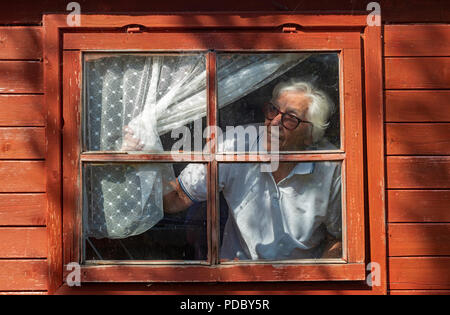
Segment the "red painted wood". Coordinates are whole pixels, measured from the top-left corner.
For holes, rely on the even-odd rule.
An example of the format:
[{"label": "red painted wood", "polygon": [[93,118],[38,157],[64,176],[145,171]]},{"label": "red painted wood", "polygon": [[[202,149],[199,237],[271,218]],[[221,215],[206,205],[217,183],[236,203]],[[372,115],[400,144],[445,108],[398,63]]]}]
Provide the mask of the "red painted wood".
[{"label": "red painted wood", "polygon": [[385,98],[386,107],[386,122],[450,122],[450,106],[448,106],[448,102],[450,99],[450,91],[442,90],[430,90],[416,91],[385,91],[386,99]]},{"label": "red painted wood", "polygon": [[450,89],[450,57],[422,57],[418,58],[385,58],[385,85],[386,89]]},{"label": "red painted wood", "polygon": [[42,159],[45,155],[45,128],[0,128],[0,159]]},{"label": "red painted wood", "polygon": [[389,210],[388,215],[388,222],[450,222],[450,190],[431,190],[423,191],[417,190],[396,191],[388,191],[388,206]]},{"label": "red painted wood", "polygon": [[375,294],[387,294],[386,240],[385,183],[385,160],[384,128],[383,119],[384,115],[383,96],[383,68],[382,45],[382,32],[381,27],[372,26],[365,29],[365,35],[364,54],[365,60],[364,64],[365,70],[365,123],[366,135],[370,135],[365,142],[367,149],[367,163],[365,167],[367,170],[367,191],[370,193],[365,193],[367,200],[370,232],[368,234],[367,223],[365,224],[366,232],[370,241],[370,251],[371,261],[375,261],[379,263],[380,269],[380,286],[374,286],[372,289]]},{"label": "red painted wood", "polygon": [[46,225],[46,197],[44,193],[36,194],[14,194],[9,193],[5,194],[0,194],[0,226],[27,226]]},{"label": "red painted wood", "polygon": [[2,178],[0,185],[0,192],[45,192],[46,188],[45,185],[46,181],[45,170],[45,162],[41,161],[0,161],[0,178]]},{"label": "red painted wood", "polygon": [[392,290],[388,293],[391,295],[450,295],[450,290]]},{"label": "red painted wood", "polygon": [[450,26],[445,24],[441,25],[386,25],[384,28],[384,53],[386,57],[397,56],[450,56]]},{"label": "red painted wood", "polygon": [[13,27],[9,26],[7,27],[0,27],[0,59],[42,59],[42,27],[28,26],[15,26]]},{"label": "red painted wood", "polygon": [[145,284],[95,283],[84,283],[79,287],[68,287],[66,284],[59,289],[56,294],[87,294],[91,295],[102,294],[125,295],[134,294],[155,295],[153,294],[168,295],[186,294],[189,295],[285,295],[330,294],[371,294],[371,289],[363,282],[337,282],[293,282],[251,283],[247,282],[235,283],[210,283],[206,285],[202,283],[152,283],[151,285]]},{"label": "red painted wood", "polygon": [[20,227],[14,228],[8,227],[0,228],[0,258],[45,258],[47,255],[47,232],[45,227],[30,227],[28,228]]},{"label": "red painted wood", "polygon": [[[81,198],[80,178],[79,174],[80,164],[80,154],[81,150],[79,137],[81,126],[81,56],[80,52],[74,51],[64,52],[63,59],[64,66],[63,73],[63,118],[65,122],[62,134],[63,140],[63,213],[63,234],[64,262],[66,263],[82,261],[79,255],[80,250],[79,246],[82,238],[80,234],[81,228],[80,202]],[[52,233],[52,237],[57,236]]]},{"label": "red painted wood", "polygon": [[[120,0],[109,0],[107,1],[80,1],[83,13],[96,14],[100,13],[109,14],[115,13],[122,15],[132,12],[165,12],[169,13],[178,12],[234,12],[242,12],[245,16],[247,12],[268,12],[277,13],[285,11],[296,13],[306,13],[316,11],[316,13],[341,12],[367,14],[367,2],[346,0],[335,2],[324,0],[309,1],[300,3],[296,0],[273,1],[269,0],[249,0],[245,1],[233,0],[218,4],[219,3],[203,0],[192,0],[188,2],[179,0],[150,2],[131,0],[124,2]],[[383,20],[390,23],[448,22],[450,18],[448,1],[443,0],[429,0],[425,2],[421,0],[411,0],[407,2],[400,0],[379,0],[382,11]],[[67,14],[66,3],[55,0],[45,0],[38,2],[27,0],[17,0],[8,4],[10,9],[0,13],[0,21],[4,24],[40,24],[43,12],[58,12]]]},{"label": "red painted wood", "polygon": [[343,59],[341,77],[344,83],[343,90],[344,111],[345,115],[343,127],[344,131],[344,147],[346,154],[346,159],[343,166],[343,172],[345,179],[345,187],[346,194],[342,196],[345,201],[346,212],[343,216],[343,232],[343,241],[347,246],[347,252],[344,251],[344,256],[351,262],[363,262],[365,258],[365,247],[366,241],[364,231],[364,225],[365,215],[364,211],[365,205],[364,193],[363,138],[359,135],[363,135],[362,108],[359,104],[362,98],[362,87],[361,68],[360,49],[344,49],[342,59]]},{"label": "red painted wood", "polygon": [[47,295],[47,292],[45,291],[2,291],[1,290],[0,295]]},{"label": "red painted wood", "polygon": [[398,189],[407,188],[450,188],[450,157],[387,157],[387,188],[394,188]]},{"label": "red painted wood", "polygon": [[359,48],[358,33],[303,32],[284,34],[276,32],[247,31],[238,33],[222,32],[203,32],[181,33],[170,32],[156,33],[110,33],[106,32],[98,33],[64,33],[64,49],[71,50],[77,49],[86,50],[125,50],[129,49],[144,50],[163,50],[193,51],[213,49],[218,50],[265,50],[269,51],[278,50],[297,50],[301,49],[318,50],[338,50],[344,48]]},{"label": "red painted wood", "polygon": [[279,265],[263,264],[253,264],[251,265],[232,265],[216,267],[202,266],[185,266],[177,268],[170,266],[156,266],[150,267],[130,265],[82,266],[82,276],[81,280],[85,282],[193,282],[232,282],[277,281],[326,281],[331,279],[336,280],[365,280],[365,264],[306,264],[301,266],[297,265],[277,264]]},{"label": "red painted wood", "polygon": [[0,291],[23,290],[47,290],[47,277],[48,273],[46,260],[29,259],[25,260],[0,260]]},{"label": "red painted wood", "polygon": [[2,74],[0,77],[0,93],[11,93],[15,94],[22,93],[42,93],[43,91],[42,63],[33,61],[0,61],[0,73]]},{"label": "red painted wood", "polygon": [[46,159],[46,171],[45,175],[46,179],[45,188],[47,192],[47,210],[48,252],[47,256],[48,272],[46,279],[49,294],[53,294],[62,283],[63,254],[62,243],[62,209],[61,198],[62,190],[61,186],[62,176],[61,164],[62,159],[61,146],[62,117],[61,102],[61,85],[62,73],[60,73],[61,55],[59,32],[57,25],[53,24],[44,17],[43,22],[43,41],[45,66],[43,79],[45,95],[44,102],[44,111],[46,114],[46,138],[47,142]]},{"label": "red painted wood", "polygon": [[417,123],[401,123],[389,124],[386,125],[386,150],[388,155],[406,155],[410,154],[423,155],[450,155],[450,123],[435,123],[431,124]]},{"label": "red painted wood", "polygon": [[443,290],[450,289],[450,273],[448,272],[450,269],[450,257],[393,257],[389,259],[389,285],[391,290],[403,290],[407,289],[428,290]]},{"label": "red painted wood", "polygon": [[0,95],[0,126],[45,126],[45,119],[43,113],[43,95]]},{"label": "red painted wood", "polygon": [[389,256],[442,256],[446,255],[450,256],[450,224],[446,223],[391,223],[388,227]]}]

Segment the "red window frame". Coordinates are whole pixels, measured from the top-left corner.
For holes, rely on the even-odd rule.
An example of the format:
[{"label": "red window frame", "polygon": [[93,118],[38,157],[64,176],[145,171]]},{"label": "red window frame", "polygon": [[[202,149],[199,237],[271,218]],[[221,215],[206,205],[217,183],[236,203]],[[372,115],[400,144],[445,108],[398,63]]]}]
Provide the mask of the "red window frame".
[{"label": "red window frame", "polygon": [[[379,99],[377,82],[361,72],[362,66],[370,67],[368,61],[377,59],[377,51],[371,52],[363,45],[376,44],[379,28],[369,30],[362,16],[334,16],[276,15],[243,17],[218,15],[186,16],[150,16],[118,17],[89,15],[82,17],[81,27],[68,27],[65,21],[66,15],[45,15],[44,20],[45,31],[44,46],[45,57],[48,61],[45,72],[46,102],[49,110],[47,134],[49,138],[49,148],[60,143],[62,137],[62,155],[48,156],[49,170],[48,194],[56,197],[62,192],[62,212],[57,200],[51,201],[49,196],[49,213],[64,220],[59,226],[57,220],[50,220],[53,229],[50,233],[49,244],[55,242],[49,254],[50,264],[62,267],[62,274],[56,271],[51,281],[55,283],[63,282],[66,264],[79,260],[80,221],[79,188],[79,168],[82,161],[105,161],[104,156],[93,154],[80,155],[81,125],[81,55],[83,51],[137,50],[142,51],[207,51],[211,49],[218,51],[273,51],[288,50],[339,51],[341,63],[340,81],[341,107],[343,151],[330,154],[280,155],[280,161],[287,160],[308,161],[325,159],[332,160],[345,160],[351,167],[345,167],[345,192],[344,199],[351,214],[344,218],[344,243],[346,262],[284,264],[279,262],[273,264],[250,262],[234,265],[196,266],[140,265],[116,265],[82,266],[82,282],[168,282],[289,281],[365,280],[366,252],[371,245],[380,246],[371,233],[369,242],[365,237],[366,231],[365,215],[368,203],[381,205],[378,199],[372,199],[364,193],[364,183],[369,181],[369,187],[379,188],[373,182],[381,177],[365,173],[368,168],[364,168],[363,117],[364,96],[372,94],[378,97],[372,101],[375,115]],[[215,108],[215,91],[214,72],[210,71],[208,94],[209,108]],[[155,160],[160,161],[170,161],[171,157],[162,155],[156,156],[138,155],[132,157],[137,161]],[[216,199],[209,197],[208,222],[217,222],[215,211]],[[369,155],[382,168],[379,162],[380,147],[373,146],[373,155]],[[216,110],[208,110],[209,125],[214,125],[217,117]],[[378,211],[374,210],[369,220],[381,231],[385,226],[372,216]],[[215,225],[210,223],[208,230],[213,239],[213,244],[217,244]],[[209,164],[210,174],[217,174],[217,159]],[[208,69],[214,69],[213,52],[208,52]],[[380,133],[379,125],[366,121],[366,131],[370,127]],[[217,246],[211,246],[209,261],[217,256]],[[124,160],[123,154],[109,157],[115,161]],[[62,240],[58,242],[54,234],[62,231]],[[127,26],[136,24],[142,27],[132,29]],[[211,190],[216,185],[211,179],[209,183]],[[62,129],[62,135],[55,135],[58,129]],[[382,257],[378,249],[374,255]],[[62,180],[58,181],[58,174],[62,174]],[[276,48],[271,41],[278,41]],[[384,213],[384,206],[378,212]],[[249,156],[256,161],[260,158]],[[138,33],[126,32],[140,30]]]}]

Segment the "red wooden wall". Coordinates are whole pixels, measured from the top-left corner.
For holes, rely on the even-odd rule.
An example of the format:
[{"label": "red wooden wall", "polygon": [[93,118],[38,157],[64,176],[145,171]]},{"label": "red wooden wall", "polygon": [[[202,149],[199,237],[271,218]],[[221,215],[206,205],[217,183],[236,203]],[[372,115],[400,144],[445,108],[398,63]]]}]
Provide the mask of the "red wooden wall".
[{"label": "red wooden wall", "polygon": [[392,293],[423,293],[427,290],[442,290],[448,294],[450,287],[450,91],[450,25],[423,25],[386,25],[384,29],[385,97],[385,112],[387,183],[388,245],[389,287]]},{"label": "red wooden wall", "polygon": [[[380,1],[384,23],[385,116],[387,185],[386,193],[388,246],[388,292],[393,294],[410,293],[450,293],[450,47],[450,9],[447,1],[392,1]],[[0,8],[0,52],[0,293],[22,293],[46,294],[48,281],[47,258],[45,151],[45,114],[43,110],[43,90],[42,29],[40,25],[43,12],[65,12],[65,6],[69,1],[44,0],[39,2],[33,1],[17,0],[8,4],[8,9]],[[364,10],[368,1],[344,1],[337,3],[327,1],[301,2],[296,0],[262,1],[227,1],[226,7],[218,8],[212,1],[189,1],[190,11],[268,11],[288,9],[301,12],[313,10],[338,11]],[[84,12],[141,12],[180,11],[186,8],[185,1],[154,2],[131,1],[79,1]],[[279,284],[271,286],[271,290],[289,294],[291,286]],[[189,292],[189,286],[167,288],[167,292]],[[258,292],[251,286],[242,286],[243,293]],[[339,292],[339,286],[323,285],[331,292]],[[223,289],[229,293],[232,287],[228,285]],[[220,293],[210,289],[205,292]]]}]

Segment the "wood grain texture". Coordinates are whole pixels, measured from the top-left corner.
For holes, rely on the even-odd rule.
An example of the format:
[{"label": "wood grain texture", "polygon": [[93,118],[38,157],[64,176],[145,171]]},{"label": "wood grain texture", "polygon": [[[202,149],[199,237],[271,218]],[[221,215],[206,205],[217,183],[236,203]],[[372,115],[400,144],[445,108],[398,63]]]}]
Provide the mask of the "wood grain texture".
[{"label": "wood grain texture", "polygon": [[43,95],[0,95],[0,126],[45,126],[45,119],[43,111]]},{"label": "wood grain texture", "polygon": [[365,34],[364,55],[365,61],[364,65],[365,69],[365,118],[365,134],[370,136],[370,140],[365,139],[366,153],[367,164],[365,166],[367,174],[367,191],[364,192],[364,197],[368,206],[369,220],[365,222],[365,228],[367,232],[369,222],[370,230],[369,236],[370,240],[370,256],[372,261],[378,261],[380,268],[380,286],[372,286],[373,294],[387,294],[386,239],[386,209],[385,196],[386,192],[385,169],[385,151],[383,87],[382,27],[373,26],[365,28]]},{"label": "wood grain texture", "polygon": [[148,50],[155,50],[162,51],[166,50],[187,51],[193,51],[213,49],[220,50],[277,50],[326,49],[335,50],[345,48],[359,48],[358,33],[326,32],[320,33],[302,32],[285,34],[273,32],[250,31],[233,33],[221,32],[181,33],[164,31],[156,33],[110,33],[106,32],[98,33],[64,33],[64,50],[92,50],[96,49],[103,50],[123,49]]},{"label": "wood grain texture", "polygon": [[442,189],[446,188],[450,188],[450,157],[387,157],[387,188],[393,188],[397,189],[408,188],[438,188]]},{"label": "wood grain texture", "polygon": [[384,28],[384,51],[386,57],[397,56],[450,56],[450,25],[386,25]]},{"label": "wood grain texture", "polygon": [[42,28],[33,26],[16,26],[12,27],[8,26],[9,27],[0,27],[0,59],[42,59]]},{"label": "wood grain texture", "polygon": [[391,290],[415,289],[432,290],[443,290],[450,289],[450,257],[391,257],[389,260],[389,284]]},{"label": "wood grain texture", "polygon": [[0,229],[0,258],[45,258],[47,255],[47,232],[45,227],[26,227],[28,228],[20,227],[15,228],[5,227]]},{"label": "wood grain texture", "polygon": [[450,98],[450,91],[442,90],[431,90],[403,91],[385,91],[386,122],[450,122],[450,106],[448,106]]},{"label": "wood grain texture", "polygon": [[38,127],[38,128],[0,128],[0,159],[41,159],[45,157],[45,128]]},{"label": "wood grain texture", "polygon": [[47,264],[46,260],[29,259],[25,260],[17,260],[0,260],[0,291],[23,290],[47,290]]},{"label": "wood grain texture", "polygon": [[41,161],[0,161],[0,178],[2,178],[0,185],[0,192],[45,192],[46,189],[45,162]]},{"label": "wood grain texture", "polygon": [[388,293],[391,295],[450,295],[450,290],[392,290]]},{"label": "wood grain texture", "polygon": [[2,74],[0,77],[0,93],[11,93],[15,94],[26,93],[43,93],[43,86],[42,63],[33,61],[0,61],[0,73]]},{"label": "wood grain texture", "polygon": [[8,193],[6,194],[0,194],[0,226],[25,226],[46,225],[46,197],[44,193],[36,194],[12,194]]},{"label": "wood grain texture", "polygon": [[422,190],[404,191],[392,190],[388,192],[388,222],[450,222],[450,190],[432,190],[420,191]]},{"label": "wood grain texture", "polygon": [[388,225],[389,256],[441,256],[450,255],[450,224],[446,223],[392,223]]},{"label": "wood grain texture", "polygon": [[423,57],[419,58],[385,58],[385,85],[386,89],[450,89],[450,57]]},{"label": "wood grain texture", "polygon": [[431,124],[419,123],[401,123],[389,124],[386,125],[386,153],[389,155],[450,155],[450,123],[435,123]]},{"label": "wood grain texture", "polygon": [[63,257],[62,232],[62,203],[61,199],[62,189],[61,151],[62,143],[61,135],[62,127],[62,114],[61,101],[62,97],[61,84],[62,75],[60,69],[61,61],[61,52],[58,26],[50,21],[44,15],[43,22],[43,30],[44,60],[46,61],[44,69],[44,88],[45,92],[44,101],[44,111],[46,114],[46,139],[47,143],[46,154],[46,170],[44,175],[46,178],[45,188],[47,193],[47,215],[48,247],[47,262],[48,266],[47,283],[47,287],[49,294],[53,294],[59,286],[63,284],[62,273],[63,265],[62,261]]},{"label": "wood grain texture", "polygon": [[343,280],[358,280],[360,281],[365,279],[365,264],[326,264],[284,265],[280,264],[276,265],[265,264],[245,265],[223,265],[218,267],[202,266],[181,266],[177,268],[170,266],[158,266],[114,265],[82,266],[81,271],[81,282],[134,282],[138,283],[147,282],[157,283],[178,282],[263,282],[286,281],[326,281],[332,279],[335,281]]},{"label": "wood grain texture", "polygon": [[372,293],[371,289],[367,287],[364,282],[328,282],[326,286],[319,282],[296,282],[248,283],[214,283],[206,284],[193,282],[191,283],[154,283],[150,286],[144,283],[125,284],[115,283],[95,283],[83,284],[79,287],[69,287],[65,284],[56,292],[61,295],[70,294],[79,294],[96,295],[101,294],[124,295],[138,294],[149,295],[153,295],[157,294],[164,295],[225,295],[309,295],[329,295],[338,294],[343,295],[356,294],[363,295]]},{"label": "wood grain texture", "polygon": [[0,291],[0,295],[47,295],[47,292],[45,291]]},{"label": "wood grain texture", "polygon": [[[345,11],[367,13],[367,2],[361,1],[344,0],[336,2],[331,2],[326,0],[306,1],[299,4],[298,0],[287,0],[274,2],[270,0],[248,0],[244,1],[232,0],[219,4],[211,1],[199,0],[192,0],[188,2],[180,0],[164,1],[153,1],[149,2],[137,0],[131,0],[124,2],[120,0],[110,0],[106,1],[82,1],[82,13],[99,13],[124,15],[130,12],[166,12],[170,13],[177,12],[243,12],[273,12],[292,11],[296,13],[316,11],[316,13],[337,12]],[[445,23],[450,20],[449,7],[447,0],[411,0],[407,2],[400,0],[379,0],[382,11],[382,19],[387,22],[394,23],[405,22],[409,23],[432,22],[441,22]],[[57,0],[43,0],[39,2],[27,0],[17,0],[9,4],[9,10],[0,11],[0,20],[4,24],[41,24],[43,12],[58,12],[67,14],[66,2],[62,3]]]}]

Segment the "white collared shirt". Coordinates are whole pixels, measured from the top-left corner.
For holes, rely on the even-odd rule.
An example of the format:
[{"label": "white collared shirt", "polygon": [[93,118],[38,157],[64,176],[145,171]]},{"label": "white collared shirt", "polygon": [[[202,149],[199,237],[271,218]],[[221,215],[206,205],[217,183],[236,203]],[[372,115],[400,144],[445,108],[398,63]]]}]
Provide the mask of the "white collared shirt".
[{"label": "white collared shirt", "polygon": [[[341,238],[341,168],[339,162],[305,162],[297,164],[287,177],[276,183],[271,173],[261,171],[261,163],[223,163],[219,165],[219,191],[222,191],[229,207],[228,219],[225,225],[220,255],[222,259],[261,259],[274,260],[320,258],[327,232],[337,238]],[[193,201],[206,201],[206,167],[201,164],[189,164],[178,177],[181,187]],[[324,140],[318,149],[330,149],[330,144]],[[219,148],[224,145],[225,149],[234,147],[232,142],[224,141],[229,144],[219,144]],[[250,145],[253,150],[257,144]]]}]

